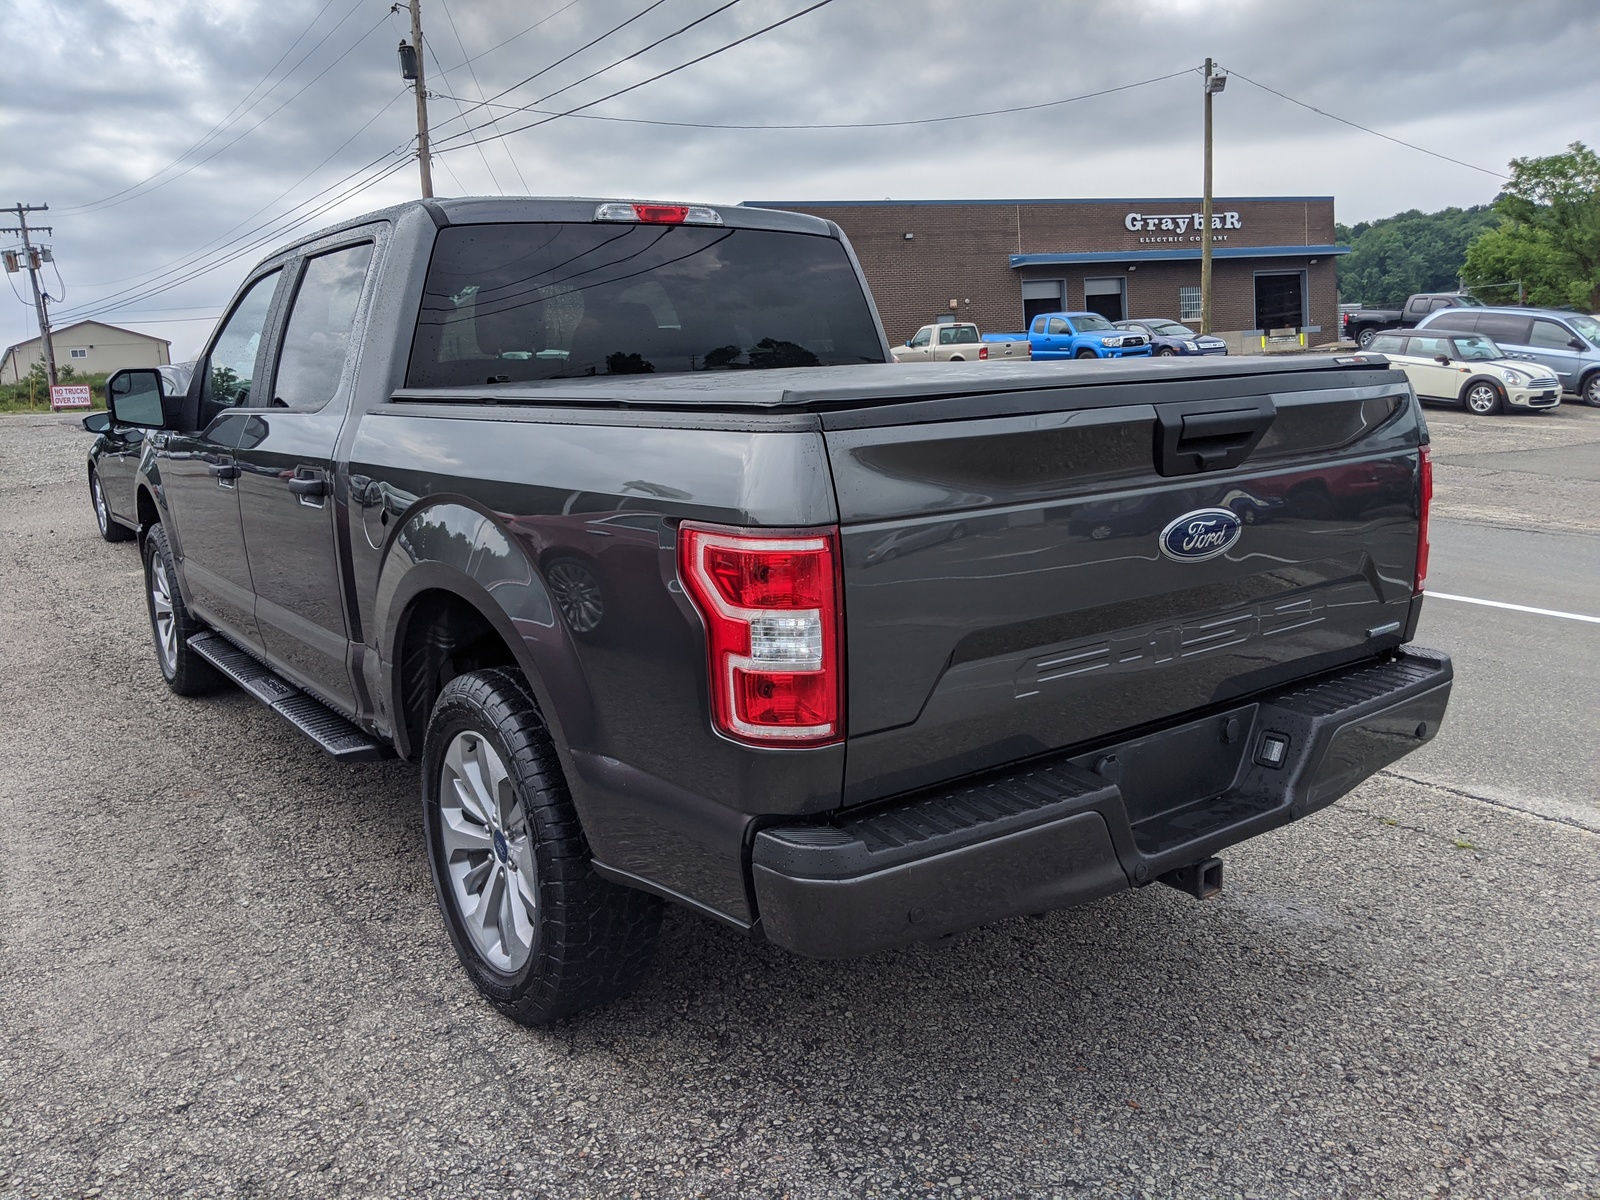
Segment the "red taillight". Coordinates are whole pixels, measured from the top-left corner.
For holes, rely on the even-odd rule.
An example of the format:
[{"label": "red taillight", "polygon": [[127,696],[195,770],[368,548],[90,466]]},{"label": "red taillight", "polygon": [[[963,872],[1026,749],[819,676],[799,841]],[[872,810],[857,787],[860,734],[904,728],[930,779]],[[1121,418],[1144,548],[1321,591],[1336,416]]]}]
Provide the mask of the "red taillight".
[{"label": "red taillight", "polygon": [[979,360],[987,360],[989,355],[989,351],[987,346],[979,346],[978,356]]},{"label": "red taillight", "polygon": [[756,745],[815,746],[842,740],[843,675],[839,660],[841,603],[836,530],[748,531],[685,522],[679,530],[679,569],[685,589],[706,626],[712,715],[717,730],[734,739]]},{"label": "red taillight", "polygon": [[667,224],[682,224],[688,215],[688,206],[635,204],[634,209],[637,215],[637,220],[642,223]]},{"label": "red taillight", "polygon": [[1414,594],[1421,594],[1424,589],[1428,571],[1430,547],[1429,536],[1429,518],[1433,493],[1433,469],[1431,459],[1431,446],[1424,444],[1419,448],[1420,460],[1420,504],[1418,542],[1414,588]]}]

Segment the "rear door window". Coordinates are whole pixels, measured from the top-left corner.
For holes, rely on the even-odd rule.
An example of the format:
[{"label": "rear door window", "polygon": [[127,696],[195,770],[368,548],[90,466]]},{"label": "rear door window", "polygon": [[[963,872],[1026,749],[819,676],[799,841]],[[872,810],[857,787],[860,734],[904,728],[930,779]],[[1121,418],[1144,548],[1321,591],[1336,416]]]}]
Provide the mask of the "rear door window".
[{"label": "rear door window", "polygon": [[1533,324],[1528,345],[1538,349],[1571,349],[1570,343],[1573,338],[1573,334],[1557,322],[1545,320],[1535,320]]},{"label": "rear door window", "polygon": [[312,412],[324,406],[337,391],[346,363],[355,314],[374,247],[369,242],[316,256],[307,262],[290,313],[274,382],[274,406]]},{"label": "rear door window", "polygon": [[1476,332],[1482,333],[1501,345],[1527,345],[1531,319],[1512,314],[1494,313],[1477,314]]},{"label": "rear door window", "polygon": [[1380,353],[1402,355],[1406,353],[1407,340],[1404,336],[1392,334],[1379,334],[1374,336],[1368,348],[1374,352]]},{"label": "rear door window", "polygon": [[872,313],[843,244],[833,238],[796,233],[719,227],[564,223],[449,226],[438,234],[422,301],[406,382],[415,388],[594,376],[879,363],[886,360]]},{"label": "rear door window", "polygon": [[1426,327],[1431,330],[1437,329],[1458,332],[1473,332],[1478,329],[1479,314],[1459,309],[1440,310],[1439,315],[1431,316]]}]

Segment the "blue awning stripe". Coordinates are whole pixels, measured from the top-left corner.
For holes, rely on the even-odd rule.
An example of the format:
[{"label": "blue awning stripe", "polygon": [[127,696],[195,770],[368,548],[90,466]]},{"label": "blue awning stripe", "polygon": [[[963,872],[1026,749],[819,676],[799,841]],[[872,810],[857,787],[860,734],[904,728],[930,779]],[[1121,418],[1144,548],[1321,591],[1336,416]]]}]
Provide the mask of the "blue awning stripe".
[{"label": "blue awning stripe", "polygon": [[[1153,250],[1095,251],[1091,252],[1016,254],[1008,256],[1012,269],[1028,266],[1163,261],[1198,261],[1201,257],[1200,247],[1173,247]],[[1329,244],[1252,247],[1217,247],[1213,249],[1213,259],[1232,259],[1282,257],[1317,257],[1341,255],[1351,253],[1352,247]]]}]

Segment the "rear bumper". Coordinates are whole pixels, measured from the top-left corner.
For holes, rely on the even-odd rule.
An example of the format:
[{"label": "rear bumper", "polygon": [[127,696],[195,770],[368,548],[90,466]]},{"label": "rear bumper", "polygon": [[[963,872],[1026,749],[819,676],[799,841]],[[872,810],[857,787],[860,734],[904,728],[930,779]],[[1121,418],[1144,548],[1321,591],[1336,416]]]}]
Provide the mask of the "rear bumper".
[{"label": "rear bumper", "polygon": [[819,959],[853,957],[1021,915],[1086,903],[1205,859],[1220,850],[1325,807],[1370,775],[1433,738],[1444,715],[1454,674],[1448,656],[1410,646],[1234,708],[1085,754],[1047,758],[914,796],[827,825],[793,824],[765,828],[753,840],[752,870],[761,928],[768,941]]}]

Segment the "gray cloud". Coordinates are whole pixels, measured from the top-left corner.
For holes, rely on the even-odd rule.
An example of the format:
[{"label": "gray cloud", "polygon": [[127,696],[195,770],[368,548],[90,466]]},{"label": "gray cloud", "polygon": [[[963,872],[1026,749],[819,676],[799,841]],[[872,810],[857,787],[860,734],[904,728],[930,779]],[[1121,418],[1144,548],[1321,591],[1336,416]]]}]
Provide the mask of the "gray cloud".
[{"label": "gray cloud", "polygon": [[[1441,0],[1407,4],[1081,0],[1071,3],[840,0],[778,31],[595,109],[593,114],[720,124],[828,123],[916,118],[1057,100],[1197,66],[1205,56],[1322,109],[1494,171],[1514,156],[1550,153],[1592,133],[1600,88],[1591,64],[1600,36],[1600,7],[1587,0],[1516,4]],[[1,97],[6,201],[50,202],[56,252],[69,290],[62,314],[110,305],[106,318],[172,338],[176,355],[193,354],[247,267],[271,248],[273,235],[235,260],[156,296],[147,287],[181,278],[187,257],[203,265],[229,241],[405,143],[414,130],[412,101],[399,82],[394,47],[409,25],[382,0],[10,0],[0,16],[28,69],[8,72]],[[1187,76],[1070,105],[965,122],[891,129],[808,131],[684,129],[568,117],[490,144],[441,152],[434,175],[441,195],[523,190],[544,194],[626,195],[710,200],[1195,195],[1201,170],[1199,80]],[[1217,103],[1217,191],[1231,195],[1334,194],[1342,221],[1491,200],[1498,181],[1351,129],[1236,80]],[[480,94],[462,62],[560,8],[566,0],[423,0],[425,25],[443,76],[427,61],[431,90],[472,100]],[[580,0],[535,31],[473,62],[478,81],[492,95],[641,9],[645,0]],[[801,0],[745,0],[691,32],[555,98],[554,107],[584,103],[726,43],[804,6]],[[505,99],[526,104],[621,57],[717,6],[715,0],[668,0],[641,20]],[[414,163],[310,221],[306,229],[416,195]],[[141,185],[225,118],[300,34],[306,34],[235,122],[182,164]],[[490,109],[459,119],[453,99],[431,104],[437,139],[484,120]],[[0,342],[32,335],[31,310],[8,301]],[[500,113],[501,130],[538,118]]]}]

